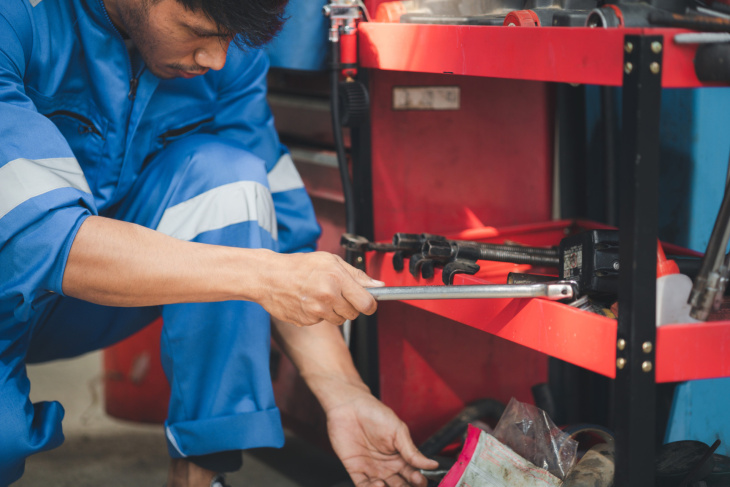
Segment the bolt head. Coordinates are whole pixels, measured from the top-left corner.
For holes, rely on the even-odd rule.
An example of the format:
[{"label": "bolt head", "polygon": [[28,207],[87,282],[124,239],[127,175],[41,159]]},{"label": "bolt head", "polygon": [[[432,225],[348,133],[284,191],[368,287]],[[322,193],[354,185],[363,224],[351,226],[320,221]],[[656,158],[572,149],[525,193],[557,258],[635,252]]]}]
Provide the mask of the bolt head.
[{"label": "bolt head", "polygon": [[658,62],[652,62],[650,65],[650,71],[654,74],[658,74],[660,71],[660,66]]},{"label": "bolt head", "polygon": [[633,64],[630,62],[626,62],[624,68],[624,70],[626,74],[630,74],[633,70]]},{"label": "bolt head", "polygon": [[642,370],[647,373],[650,372],[653,368],[652,362],[648,361],[644,361],[642,364]]},{"label": "bolt head", "polygon": [[619,339],[617,342],[617,349],[623,351],[626,347],[626,340],[624,339]]},{"label": "bolt head", "polygon": [[620,358],[618,359],[617,360],[617,367],[618,369],[622,369],[626,366],[627,362],[628,361],[624,358]]},{"label": "bolt head", "polygon": [[625,50],[627,53],[631,53],[632,52],[634,47],[633,44],[634,43],[628,42],[625,45]]},{"label": "bolt head", "polygon": [[613,269],[617,271],[620,269],[620,262],[618,261],[614,261],[612,265]]},{"label": "bolt head", "polygon": [[651,45],[651,49],[655,54],[659,54],[662,50],[662,45],[660,42],[656,41],[653,41]]},{"label": "bolt head", "polygon": [[644,353],[648,354],[652,352],[653,348],[653,346],[651,342],[647,341],[642,344],[642,349]]}]

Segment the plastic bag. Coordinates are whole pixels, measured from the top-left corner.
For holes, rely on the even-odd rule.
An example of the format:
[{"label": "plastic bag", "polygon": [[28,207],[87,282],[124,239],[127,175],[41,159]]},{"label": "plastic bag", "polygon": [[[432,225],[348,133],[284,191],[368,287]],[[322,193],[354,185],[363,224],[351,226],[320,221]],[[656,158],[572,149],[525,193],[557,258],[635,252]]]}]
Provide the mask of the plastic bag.
[{"label": "plastic bag", "polygon": [[463,448],[456,462],[439,484],[439,487],[560,487],[562,481],[547,471],[534,465],[497,440],[491,435],[469,424],[467,437]]},{"label": "plastic bag", "polygon": [[496,427],[493,434],[498,440],[509,447],[515,452],[538,467],[543,468],[562,480],[567,474],[576,461],[578,443],[558,428],[544,411],[532,405],[520,402],[512,398],[507,406]]}]

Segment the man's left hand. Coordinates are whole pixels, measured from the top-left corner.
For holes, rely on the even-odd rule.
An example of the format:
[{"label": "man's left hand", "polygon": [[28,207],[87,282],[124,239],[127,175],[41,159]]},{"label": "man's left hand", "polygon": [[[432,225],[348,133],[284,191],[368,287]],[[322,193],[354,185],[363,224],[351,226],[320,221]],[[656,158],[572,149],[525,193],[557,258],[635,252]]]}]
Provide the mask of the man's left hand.
[{"label": "man's left hand", "polygon": [[397,417],[393,411],[365,390],[354,387],[346,392],[347,400],[327,411],[327,420],[329,435],[334,449],[357,487],[394,487],[411,486],[426,487],[427,480],[418,470],[438,468],[438,463],[427,458],[418,451],[411,438],[407,426]]}]

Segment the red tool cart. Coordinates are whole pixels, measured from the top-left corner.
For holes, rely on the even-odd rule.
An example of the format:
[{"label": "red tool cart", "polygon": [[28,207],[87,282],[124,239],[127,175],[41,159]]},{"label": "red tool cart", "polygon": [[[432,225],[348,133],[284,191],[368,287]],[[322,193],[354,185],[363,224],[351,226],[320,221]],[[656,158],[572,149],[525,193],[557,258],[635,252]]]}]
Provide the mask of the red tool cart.
[{"label": "red tool cart", "polygon": [[[485,397],[531,401],[531,386],[547,381],[549,356],[608,377],[613,383],[611,410],[617,441],[616,486],[637,487],[653,485],[655,391],[657,383],[730,376],[730,361],[716,345],[730,339],[730,321],[655,326],[655,303],[660,95],[662,88],[709,86],[698,80],[692,67],[696,45],[677,45],[672,41],[677,29],[523,28],[362,22],[358,28],[359,78],[369,86],[370,122],[349,133],[358,227],[356,232],[374,241],[389,241],[395,232],[432,233],[463,239],[498,243],[509,241],[531,245],[556,245],[573,227],[594,228],[595,223],[557,219],[554,166],[571,141],[564,131],[556,137],[556,114],[564,109],[556,95],[570,83],[623,87],[619,196],[621,266],[618,321],[559,303],[535,299],[382,302],[376,316],[355,322],[350,344],[359,369],[371,389],[407,423],[417,444],[423,441],[471,401]],[[344,230],[343,202],[332,145],[325,80],[315,75],[291,82],[292,73],[272,72],[272,109],[313,200],[324,230],[320,248],[339,253],[339,236]],[[324,439],[324,421],[314,400],[287,361],[274,352],[271,363],[277,402],[289,426],[313,438]],[[117,416],[154,421],[164,419],[164,385],[156,384],[145,413],[131,413],[122,398],[138,386],[120,378],[107,389],[107,409]],[[441,285],[440,273],[425,281],[394,270],[387,255],[368,256],[366,271],[390,285]],[[115,380],[114,371],[142,370],[150,364],[143,352],[126,352],[106,352],[107,385]],[[486,265],[474,276],[457,276],[455,284],[504,283],[508,272],[528,267],[498,263]],[[287,92],[294,83],[308,101],[302,102]],[[445,105],[419,102],[423,97],[443,96]],[[155,339],[139,337],[149,349],[154,359]],[[382,0],[365,2],[372,13]],[[124,404],[125,411],[113,411],[115,405]],[[571,189],[562,187],[560,198]]]},{"label": "red tool cart", "polygon": [[[462,239],[542,245],[557,245],[571,222],[551,221],[553,160],[557,150],[554,127],[556,82],[623,87],[623,133],[620,158],[619,201],[621,263],[618,321],[579,310],[560,303],[525,299],[503,299],[472,301],[419,301],[381,304],[376,319],[359,331],[367,353],[360,368],[384,401],[402,415],[419,443],[472,399],[488,396],[506,401],[512,396],[529,401],[529,386],[546,379],[548,355],[611,378],[615,392],[610,407],[617,439],[616,486],[653,486],[656,383],[730,376],[730,360],[717,345],[730,338],[730,322],[655,326],[656,263],[660,97],[662,88],[709,86],[697,79],[692,65],[696,46],[674,44],[677,29],[601,29],[577,28],[517,29],[483,26],[391,24],[373,22],[360,24],[360,64],[367,69],[371,99],[371,124],[358,136],[371,141],[353,169],[354,185],[360,186],[359,232],[375,240],[389,240],[394,232],[428,232]],[[453,110],[399,110],[394,101],[399,88],[457,86],[461,103]],[[431,280],[416,280],[406,272],[395,272],[386,257],[376,256],[368,261],[368,272],[392,285],[441,284],[438,274]],[[504,283],[510,265],[483,266],[476,276],[457,276],[456,283]]]}]

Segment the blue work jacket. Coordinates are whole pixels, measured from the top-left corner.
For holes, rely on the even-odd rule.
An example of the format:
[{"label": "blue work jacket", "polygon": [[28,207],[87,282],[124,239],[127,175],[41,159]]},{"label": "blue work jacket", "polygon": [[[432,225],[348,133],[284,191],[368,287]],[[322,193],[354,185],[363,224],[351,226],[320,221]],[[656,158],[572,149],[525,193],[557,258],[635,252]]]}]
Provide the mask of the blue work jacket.
[{"label": "blue work jacket", "polygon": [[[19,321],[28,320],[35,301],[49,292],[62,294],[61,284],[68,253],[78,228],[89,215],[102,215],[125,197],[148,159],[176,139],[195,133],[214,134],[240,141],[272,169],[285,151],[277,136],[266,98],[267,57],[261,50],[241,50],[231,44],[224,69],[190,79],[160,80],[143,66],[134,72],[124,40],[111,22],[102,0],[1,0],[0,11],[0,314],[12,312]],[[280,251],[310,250],[314,246],[319,230],[303,186],[285,198],[283,216],[278,218]]]}]

